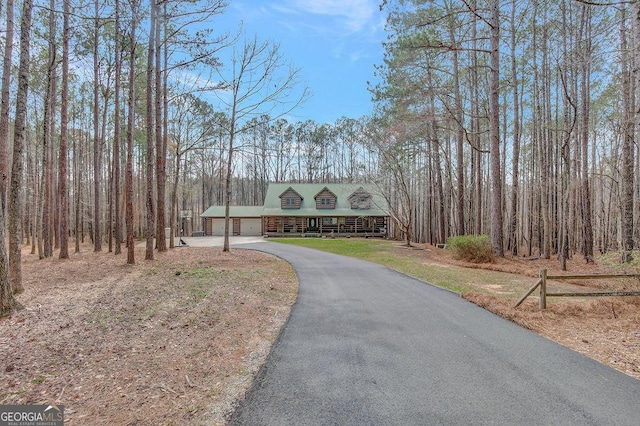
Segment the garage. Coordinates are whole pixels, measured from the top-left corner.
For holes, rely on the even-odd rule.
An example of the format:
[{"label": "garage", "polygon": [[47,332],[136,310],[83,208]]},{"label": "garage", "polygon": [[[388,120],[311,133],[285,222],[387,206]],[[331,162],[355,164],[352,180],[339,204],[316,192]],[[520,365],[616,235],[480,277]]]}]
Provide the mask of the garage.
[{"label": "garage", "polygon": [[213,218],[212,221],[212,235],[215,236],[224,236],[225,222],[224,218]]},{"label": "garage", "polygon": [[[262,235],[262,222],[261,215],[263,208],[262,206],[231,206],[229,214],[230,235],[235,236],[258,236]],[[223,236],[225,225],[225,210],[224,206],[212,206],[201,215],[205,220],[205,234],[209,236]]]},{"label": "garage", "polygon": [[261,222],[262,224],[261,218],[240,218],[240,235],[245,236],[258,236],[262,235]]}]

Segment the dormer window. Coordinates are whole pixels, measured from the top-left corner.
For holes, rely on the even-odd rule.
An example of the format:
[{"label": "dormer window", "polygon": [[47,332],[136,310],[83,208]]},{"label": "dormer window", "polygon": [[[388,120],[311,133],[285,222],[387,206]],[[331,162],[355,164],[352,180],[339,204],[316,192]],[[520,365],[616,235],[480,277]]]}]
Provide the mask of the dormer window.
[{"label": "dormer window", "polygon": [[314,197],[316,202],[316,209],[336,209],[337,196],[326,187],[321,191]]},{"label": "dormer window", "polygon": [[349,199],[352,210],[366,210],[371,209],[372,199],[371,195],[361,188],[360,188],[350,196]]},{"label": "dormer window", "polygon": [[287,190],[279,196],[281,200],[281,209],[300,209],[302,203],[303,197],[294,190],[292,188],[288,188]]}]

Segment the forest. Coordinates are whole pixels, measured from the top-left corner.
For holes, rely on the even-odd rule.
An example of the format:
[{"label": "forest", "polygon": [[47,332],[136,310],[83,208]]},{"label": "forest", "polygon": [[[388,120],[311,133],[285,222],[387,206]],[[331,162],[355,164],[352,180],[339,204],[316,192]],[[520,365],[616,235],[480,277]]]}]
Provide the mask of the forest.
[{"label": "forest", "polygon": [[7,312],[21,288],[21,246],[29,245],[37,256],[67,258],[84,243],[123,257],[123,262],[135,263],[133,245],[146,240],[145,259],[173,246],[175,237],[203,229],[199,215],[211,205],[261,205],[269,182],[374,182],[388,201],[396,238],[437,245],[456,235],[488,234],[498,256],[557,257],[562,264],[577,255],[592,263],[596,252],[620,250],[622,261],[629,261],[639,235],[640,154],[636,140],[640,123],[640,2],[594,2],[583,0],[381,0],[380,10],[387,17],[384,56],[369,87],[376,112],[367,117],[343,117],[333,123],[288,120],[289,114],[310,95],[300,74],[281,53],[277,43],[239,33],[216,33],[216,19],[229,5],[222,0],[144,2],[140,0],[3,0],[1,7],[2,91],[0,125],[0,160],[1,182],[0,237],[8,243],[0,245],[1,312]]}]

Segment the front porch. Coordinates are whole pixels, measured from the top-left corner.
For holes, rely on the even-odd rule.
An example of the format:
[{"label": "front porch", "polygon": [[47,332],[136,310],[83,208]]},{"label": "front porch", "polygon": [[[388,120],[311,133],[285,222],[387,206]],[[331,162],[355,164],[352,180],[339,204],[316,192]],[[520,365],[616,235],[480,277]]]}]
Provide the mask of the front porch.
[{"label": "front porch", "polygon": [[281,216],[267,216],[263,218],[263,235],[268,236],[332,237],[343,237],[354,236],[361,237],[386,237],[389,228],[388,217],[382,216],[327,216],[321,217]]},{"label": "front porch", "polygon": [[350,233],[344,232],[343,233],[337,232],[326,232],[322,233],[316,232],[296,233],[288,232],[265,232],[264,237],[289,237],[312,238],[383,238],[387,238],[387,232],[378,231],[376,232],[372,231],[370,232],[364,231],[362,232],[354,232]]}]

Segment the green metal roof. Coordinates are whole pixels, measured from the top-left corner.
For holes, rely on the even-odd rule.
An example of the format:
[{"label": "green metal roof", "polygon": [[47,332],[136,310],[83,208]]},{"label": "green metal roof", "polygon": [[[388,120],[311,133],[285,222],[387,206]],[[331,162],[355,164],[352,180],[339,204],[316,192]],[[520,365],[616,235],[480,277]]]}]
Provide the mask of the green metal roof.
[{"label": "green metal roof", "polygon": [[[260,218],[263,210],[263,206],[230,206],[230,217],[251,218]],[[208,208],[205,212],[201,214],[201,217],[214,217],[225,218],[225,206],[213,206]]]},{"label": "green metal roof", "polygon": [[[388,216],[389,214],[385,211],[387,204],[375,186],[363,184],[306,184],[284,183],[270,183],[265,198],[263,216],[307,216],[311,217],[318,216]],[[361,188],[372,196],[372,204],[370,209],[352,209],[349,197]],[[282,209],[280,196],[290,188],[298,193],[303,199],[300,209]],[[337,196],[336,209],[317,209],[315,197],[326,188]]]},{"label": "green metal roof", "polygon": [[[338,216],[387,216],[390,214],[385,210],[387,205],[385,200],[379,193],[374,185],[358,184],[306,184],[284,183],[270,183],[265,198],[264,206],[230,206],[230,217],[258,218],[262,216],[303,216],[307,217]],[[322,192],[325,188],[337,196],[336,209],[316,209],[315,196]],[[303,198],[300,209],[282,209],[280,196],[290,188]],[[363,190],[372,196],[371,209],[352,209],[349,197],[359,191]],[[200,217],[225,217],[225,206],[211,206]]]}]

